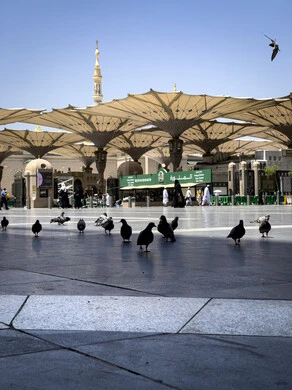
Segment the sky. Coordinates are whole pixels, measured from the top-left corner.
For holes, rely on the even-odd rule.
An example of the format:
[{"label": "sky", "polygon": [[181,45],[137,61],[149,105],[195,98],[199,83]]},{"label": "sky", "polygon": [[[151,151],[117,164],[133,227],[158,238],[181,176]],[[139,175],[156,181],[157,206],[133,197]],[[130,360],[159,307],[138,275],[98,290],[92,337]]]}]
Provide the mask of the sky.
[{"label": "sky", "polygon": [[[80,107],[93,105],[93,74],[95,62],[95,47],[98,39],[99,55],[102,77],[103,102],[125,98],[129,94],[147,93],[151,88],[160,92],[172,92],[175,84],[178,90],[188,94],[226,95],[236,97],[250,97],[259,98],[287,96],[292,90],[292,31],[291,27],[292,9],[292,0],[185,0],[9,0],[1,3],[1,15],[0,46],[1,50],[0,73],[0,108],[43,108],[48,110],[65,107],[69,104]],[[264,33],[279,42],[280,51],[275,59],[271,62],[272,49]],[[12,125],[0,127],[18,128]]]}]

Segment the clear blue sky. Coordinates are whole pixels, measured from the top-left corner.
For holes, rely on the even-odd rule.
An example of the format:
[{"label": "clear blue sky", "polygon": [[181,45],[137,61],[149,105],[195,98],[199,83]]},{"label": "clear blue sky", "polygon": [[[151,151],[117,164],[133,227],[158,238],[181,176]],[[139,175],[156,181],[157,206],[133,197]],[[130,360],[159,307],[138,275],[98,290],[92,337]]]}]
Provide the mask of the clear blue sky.
[{"label": "clear blue sky", "polygon": [[[236,97],[279,97],[292,93],[292,0],[103,0],[11,0],[1,2],[1,17],[0,108],[12,108],[19,107],[48,109],[65,107],[69,104],[81,107],[92,105],[95,41],[99,40],[100,62],[102,72],[104,101],[126,97],[128,93],[145,93],[151,88],[159,91],[170,92],[176,82],[177,89],[190,94],[230,95]],[[277,39],[281,50],[274,61],[270,61],[272,49],[265,34]]]}]

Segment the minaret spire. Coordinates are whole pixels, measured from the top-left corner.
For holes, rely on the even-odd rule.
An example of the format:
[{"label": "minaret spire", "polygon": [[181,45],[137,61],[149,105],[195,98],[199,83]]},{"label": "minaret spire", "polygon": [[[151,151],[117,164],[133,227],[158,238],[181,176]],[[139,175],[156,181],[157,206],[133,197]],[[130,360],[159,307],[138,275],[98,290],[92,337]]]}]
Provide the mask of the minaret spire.
[{"label": "minaret spire", "polygon": [[95,63],[93,79],[94,83],[94,90],[93,99],[95,104],[97,105],[102,102],[103,97],[102,92],[102,79],[99,62],[99,58],[98,41],[96,41],[96,46],[95,55],[96,59]]}]

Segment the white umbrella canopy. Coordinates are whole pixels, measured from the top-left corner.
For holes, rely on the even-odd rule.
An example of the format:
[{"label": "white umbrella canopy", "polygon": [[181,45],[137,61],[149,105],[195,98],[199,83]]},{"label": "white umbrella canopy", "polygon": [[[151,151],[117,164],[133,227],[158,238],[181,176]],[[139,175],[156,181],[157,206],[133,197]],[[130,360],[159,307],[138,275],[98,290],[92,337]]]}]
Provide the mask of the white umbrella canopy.
[{"label": "white umbrella canopy", "polygon": [[152,89],[148,92],[143,94],[128,95],[126,98],[105,103],[96,106],[88,107],[85,111],[98,113],[103,112],[107,115],[118,115],[134,119],[138,117],[168,133],[172,137],[178,137],[186,130],[203,121],[208,120],[225,117],[234,113],[245,111],[256,108],[273,106],[275,104],[274,99],[235,98],[228,96],[190,95],[179,92],[163,93]]},{"label": "white umbrella canopy", "polygon": [[62,132],[40,131],[20,130],[6,129],[1,131],[0,132],[0,141],[5,144],[16,147],[21,150],[24,150],[30,153],[36,158],[41,158],[50,151],[54,150],[59,147],[70,144],[82,141],[84,139],[80,136],[75,134]]},{"label": "white umbrella canopy", "polygon": [[98,148],[104,148],[113,139],[124,133],[135,129],[141,126],[145,125],[145,121],[138,118],[137,121],[131,119],[105,115],[101,114],[97,114],[92,111],[89,112],[85,109],[68,106],[67,108],[59,109],[54,109],[50,112],[41,114],[27,120],[26,123],[32,123],[48,127],[56,128],[72,132],[81,136],[85,139],[91,142]]},{"label": "white umbrella canopy", "polygon": [[16,108],[7,109],[3,108],[0,108],[0,125],[4,125],[17,122],[21,122],[24,120],[34,116],[40,113],[46,109],[36,109]]}]

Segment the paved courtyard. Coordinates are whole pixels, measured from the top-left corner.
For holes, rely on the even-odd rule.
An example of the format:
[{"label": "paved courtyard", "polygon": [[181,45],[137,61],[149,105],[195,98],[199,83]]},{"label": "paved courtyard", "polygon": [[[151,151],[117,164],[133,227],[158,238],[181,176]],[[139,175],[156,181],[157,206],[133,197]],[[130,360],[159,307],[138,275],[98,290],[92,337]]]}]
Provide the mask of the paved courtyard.
[{"label": "paved courtyard", "polygon": [[[65,214],[72,219],[63,226],[50,223],[50,219],[59,215],[60,209],[37,209],[33,210],[13,209],[0,211],[0,219],[5,215],[9,221],[8,231],[0,231],[0,389],[238,389],[292,389],[292,206],[232,206],[188,207],[184,209],[165,208],[161,207],[107,208],[107,214],[113,217],[115,227],[110,236],[104,234],[104,229],[93,224],[104,209],[65,210]],[[175,232],[176,242],[165,242],[156,229],[149,253],[140,253],[136,244],[138,234],[151,221],[157,224],[162,213],[170,220],[179,215],[179,226]],[[268,238],[261,238],[257,224],[249,222],[265,214],[270,214],[272,229]],[[244,221],[246,232],[239,247],[226,237],[233,226],[237,225],[240,219]],[[133,229],[132,241],[128,244],[122,242],[119,232],[121,218],[125,218]],[[38,238],[34,237],[31,227],[38,218],[43,228]],[[87,224],[84,234],[79,233],[76,226],[81,217]]]}]

